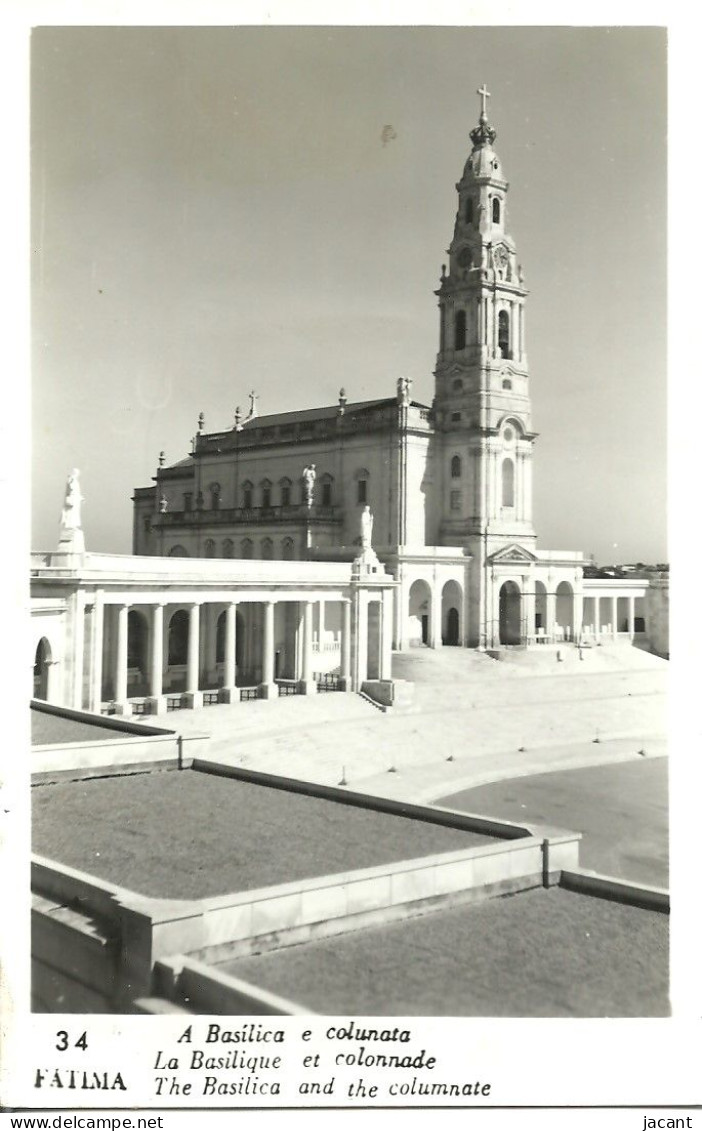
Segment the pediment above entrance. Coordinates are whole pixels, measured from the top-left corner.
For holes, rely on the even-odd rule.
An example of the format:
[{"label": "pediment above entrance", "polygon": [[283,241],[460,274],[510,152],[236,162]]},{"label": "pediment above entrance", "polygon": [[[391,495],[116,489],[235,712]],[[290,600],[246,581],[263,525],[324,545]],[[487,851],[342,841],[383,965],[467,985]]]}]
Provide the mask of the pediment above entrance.
[{"label": "pediment above entrance", "polygon": [[498,550],[487,559],[493,564],[512,563],[523,563],[532,564],[537,561],[536,556],[527,550],[517,544],[511,544]]}]

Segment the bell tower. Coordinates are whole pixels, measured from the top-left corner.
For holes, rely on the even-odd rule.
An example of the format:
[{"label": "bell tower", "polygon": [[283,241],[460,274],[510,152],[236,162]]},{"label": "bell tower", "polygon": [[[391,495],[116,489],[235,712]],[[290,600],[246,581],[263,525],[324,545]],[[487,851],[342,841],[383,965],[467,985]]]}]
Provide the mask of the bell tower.
[{"label": "bell tower", "polygon": [[479,91],[481,110],[478,124],[471,132],[472,149],[456,188],[458,196],[454,230],[437,294],[440,317],[440,340],[435,375],[434,417],[444,452],[439,480],[441,523],[439,537],[442,545],[465,545],[478,558],[514,541],[532,549],[535,539],[532,523],[531,458],[535,435],[531,429],[531,410],[524,326],[526,290],[513,239],[508,232],[507,196],[509,187],[501,161],[493,147],[498,132],[488,122],[487,100],[490,96],[484,84]]}]

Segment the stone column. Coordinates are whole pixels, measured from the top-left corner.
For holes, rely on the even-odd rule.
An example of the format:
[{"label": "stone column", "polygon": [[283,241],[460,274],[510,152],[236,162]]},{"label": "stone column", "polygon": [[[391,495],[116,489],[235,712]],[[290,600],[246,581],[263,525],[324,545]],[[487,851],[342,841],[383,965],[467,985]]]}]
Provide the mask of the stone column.
[{"label": "stone column", "polygon": [[207,682],[216,687],[218,675],[216,652],[218,612],[216,606],[212,603],[204,604],[205,624],[205,670]]},{"label": "stone column", "polygon": [[342,691],[350,691],[352,682],[351,675],[351,602],[347,599],[342,601],[341,651],[340,660],[340,682]]},{"label": "stone column", "polygon": [[[314,602],[308,601],[303,603],[302,617],[300,626],[302,635],[300,692],[305,695],[317,694],[317,685],[314,679],[312,669],[313,665],[312,646],[313,634]],[[320,602],[320,640],[322,631],[324,602]]]},{"label": "stone column", "polygon": [[158,602],[152,607],[151,630],[151,661],[149,687],[149,695],[146,702],[150,713],[155,714],[165,713],[167,709],[167,700],[163,693],[163,623],[164,603]]},{"label": "stone column", "polygon": [[546,634],[551,640],[555,639],[556,613],[556,595],[553,589],[553,579],[549,578],[547,583],[546,606]]},{"label": "stone column", "polygon": [[629,595],[628,602],[628,633],[629,639],[633,642],[635,635],[635,597]]},{"label": "stone column", "polygon": [[429,627],[429,646],[435,649],[442,647],[442,600],[441,591],[437,582],[434,582],[431,588],[431,611]]},{"label": "stone column", "polygon": [[523,624],[523,635],[526,641],[534,638],[536,634],[535,619],[536,608],[535,581],[533,577],[529,575],[522,575]]},{"label": "stone column", "polygon": [[356,587],[353,598],[353,622],[352,637],[354,642],[353,667],[353,690],[360,691],[362,685],[368,678],[368,605],[366,591]]},{"label": "stone column", "polygon": [[100,713],[102,700],[102,677],[104,626],[104,592],[101,588],[95,592],[93,611],[93,620],[91,658],[91,681],[89,705],[91,712]]},{"label": "stone column", "polygon": [[79,588],[75,593],[72,603],[73,609],[73,656],[72,691],[70,704],[74,709],[83,710],[83,680],[85,641],[85,618],[86,596],[84,589]]},{"label": "stone column", "polygon": [[600,639],[601,624],[600,619],[600,598],[598,594],[594,598],[594,632],[595,638],[598,642]]},{"label": "stone column", "polygon": [[574,585],[573,600],[573,642],[580,643],[583,633],[583,597],[582,590]]},{"label": "stone column", "polygon": [[274,648],[275,603],[271,601],[263,602],[264,618],[263,622],[262,657],[262,682],[259,687],[261,698],[274,698],[278,696],[278,687],[274,679],[274,667],[275,663]]},{"label": "stone column", "polygon": [[127,683],[128,673],[127,669],[128,653],[128,621],[129,605],[118,605],[117,614],[117,638],[115,672],[115,708],[117,714],[131,715],[131,705],[127,696]]},{"label": "stone column", "polygon": [[194,603],[190,605],[189,622],[187,672],[185,702],[186,706],[193,708],[202,706],[203,698],[199,686],[200,631],[200,603]]},{"label": "stone column", "polygon": [[379,676],[381,680],[390,680],[392,675],[392,645],[393,623],[393,591],[388,589],[382,591],[381,612],[381,631]]},{"label": "stone column", "polygon": [[239,702],[239,696],[236,686],[236,617],[237,605],[234,601],[227,604],[226,613],[225,642],[224,676],[223,685],[219,694],[220,701],[229,704]]}]

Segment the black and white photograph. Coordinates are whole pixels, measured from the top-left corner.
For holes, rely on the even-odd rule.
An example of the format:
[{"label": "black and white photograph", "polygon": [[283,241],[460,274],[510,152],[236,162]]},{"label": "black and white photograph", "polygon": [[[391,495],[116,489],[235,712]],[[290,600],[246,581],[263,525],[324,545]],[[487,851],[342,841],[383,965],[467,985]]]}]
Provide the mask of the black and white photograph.
[{"label": "black and white photograph", "polygon": [[[441,1064],[426,1032],[459,1034],[513,1019],[571,1019],[574,1035],[641,1018],[669,1025],[698,1004],[675,969],[675,884],[671,881],[667,366],[668,34],[661,26],[196,24],[37,24],[29,30],[29,211],[31,250],[31,562],[22,656],[31,682],[26,772],[31,813],[31,1025],[77,1014],[67,1042],[97,1019],[120,1018],[130,1033],[172,1033],[143,1056],[157,1106],[354,1105],[410,1106],[496,1104],[496,1085]],[[116,1056],[93,1073],[93,1092],[61,1062],[31,1067],[36,1104],[139,1106]],[[313,1031],[304,1088],[275,1041]]]}]

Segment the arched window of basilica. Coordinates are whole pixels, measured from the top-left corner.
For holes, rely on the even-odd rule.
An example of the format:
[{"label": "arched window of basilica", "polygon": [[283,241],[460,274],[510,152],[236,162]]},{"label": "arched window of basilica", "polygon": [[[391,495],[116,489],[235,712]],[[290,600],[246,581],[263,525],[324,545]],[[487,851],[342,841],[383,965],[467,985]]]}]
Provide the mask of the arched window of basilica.
[{"label": "arched window of basilica", "polygon": [[222,551],[222,555],[224,558],[231,559],[234,557],[234,544],[231,538],[226,538],[223,542]]},{"label": "arched window of basilica", "polygon": [[272,484],[267,478],[261,482],[261,504],[264,509],[269,509],[272,504]]},{"label": "arched window of basilica", "polygon": [[461,458],[457,455],[453,455],[451,462],[451,479],[457,479],[461,477],[462,471]]},{"label": "arched window of basilica", "polygon": [[511,458],[504,458],[502,465],[502,507],[514,507],[514,479],[515,477],[514,464]]},{"label": "arched window of basilica", "polygon": [[172,547],[168,552],[168,557],[189,557],[189,553],[183,546],[178,544]]},{"label": "arched window of basilica", "polygon": [[333,477],[327,473],[321,477],[321,506],[331,506],[333,499]]},{"label": "arched window of basilica", "polygon": [[246,509],[251,509],[253,506],[253,484],[247,480],[242,485],[242,506]]},{"label": "arched window of basilica", "polygon": [[356,481],[356,502],[360,505],[364,505],[369,503],[369,472],[364,468],[354,471],[354,478]]},{"label": "arched window of basilica", "polygon": [[286,477],[281,479],[279,484],[280,488],[280,502],[282,506],[291,506],[291,498],[292,484],[290,479]]},{"label": "arched window of basilica", "polygon": [[213,539],[206,539],[204,546],[204,556],[207,558],[215,558],[215,543]]},{"label": "arched window of basilica", "polygon": [[220,483],[211,483],[209,488],[211,497],[211,508],[215,510],[219,509],[220,501],[220,494],[221,490]]},{"label": "arched window of basilica", "polygon": [[510,332],[509,315],[508,311],[503,309],[499,311],[498,320],[498,347],[503,358],[511,358],[510,347]]},{"label": "arched window of basilica", "polygon": [[492,219],[493,223],[500,224],[501,206],[500,200],[498,197],[494,197],[492,203]]},{"label": "arched window of basilica", "polygon": [[466,314],[465,310],[458,310],[455,315],[455,322],[454,326],[455,334],[455,342],[454,346],[455,350],[464,350],[466,343]]},{"label": "arched window of basilica", "polygon": [[272,560],[273,556],[273,541],[269,538],[264,538],[261,544],[261,556],[263,560]]},{"label": "arched window of basilica", "polygon": [[288,537],[283,540],[282,547],[282,552],[283,560],[293,560],[294,556],[294,542],[292,538]]},{"label": "arched window of basilica", "polygon": [[253,559],[253,543],[251,539],[246,538],[242,541],[241,552],[242,559]]}]

